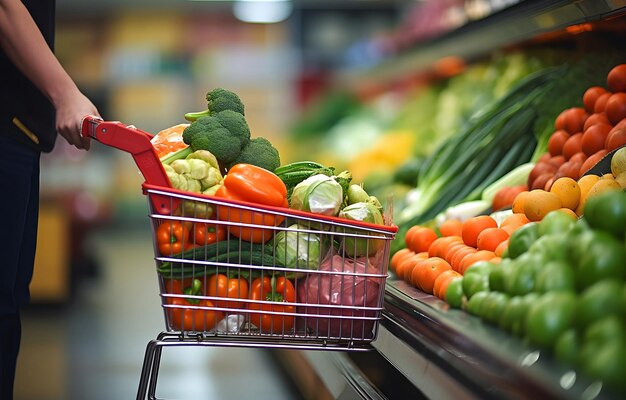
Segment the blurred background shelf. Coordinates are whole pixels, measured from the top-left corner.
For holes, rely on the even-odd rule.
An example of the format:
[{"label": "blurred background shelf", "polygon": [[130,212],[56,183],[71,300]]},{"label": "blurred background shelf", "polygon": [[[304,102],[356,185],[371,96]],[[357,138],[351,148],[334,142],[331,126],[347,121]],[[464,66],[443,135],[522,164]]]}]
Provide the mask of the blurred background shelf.
[{"label": "blurred background shelf", "polygon": [[[401,183],[399,171],[434,148],[481,105],[497,97],[519,77],[549,63],[564,62],[570,55],[596,51],[615,56],[624,54],[626,11],[625,0],[294,0],[286,19],[273,24],[245,23],[234,14],[235,2],[171,0],[105,1],[57,0],[57,55],[106,120],[118,120],[152,133],[183,122],[183,113],[205,108],[205,92],[215,87],[227,87],[242,96],[252,135],[267,137],[279,149],[283,163],[309,158],[352,171],[356,179],[401,210],[407,187]],[[141,176],[129,155],[95,144],[89,153],[77,151],[60,139],[53,153],[42,155],[41,238],[32,288],[33,305],[25,315],[23,349],[18,374],[18,399],[88,399],[134,397],[145,345],[162,327]],[[446,353],[431,336],[442,333],[452,343],[464,341],[463,335],[453,335],[439,314],[426,306],[407,301],[405,292],[392,284],[387,293],[389,306],[374,351],[356,355],[210,351],[205,357],[185,352],[171,356],[172,368],[163,367],[164,393],[197,395],[204,398],[360,398],[400,398],[410,391],[414,398],[465,397],[484,398],[504,393],[518,395],[519,385],[528,385],[543,395],[554,395],[554,379],[547,384],[511,372],[510,379],[482,389],[472,382],[475,376],[457,373],[471,361],[455,347]],[[493,354],[477,352],[476,359],[486,369]],[[31,384],[38,370],[47,377],[39,386]],[[267,397],[259,395],[260,388],[267,388]],[[334,367],[332,378],[324,369]],[[300,374],[290,374],[297,364]],[[417,323],[422,331],[410,331]],[[226,379],[226,371],[238,380]]]}]

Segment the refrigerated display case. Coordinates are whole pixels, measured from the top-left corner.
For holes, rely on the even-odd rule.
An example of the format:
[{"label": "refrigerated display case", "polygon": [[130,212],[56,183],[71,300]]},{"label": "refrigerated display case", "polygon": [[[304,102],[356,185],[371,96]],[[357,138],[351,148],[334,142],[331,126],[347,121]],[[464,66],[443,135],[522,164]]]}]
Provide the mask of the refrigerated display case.
[{"label": "refrigerated display case", "polygon": [[[383,317],[377,338],[369,355],[342,353],[292,353],[279,351],[275,354],[304,392],[312,397],[321,386],[330,397],[346,399],[358,398],[375,399],[381,398],[490,399],[510,398],[605,399],[620,398],[619,394],[559,363],[549,353],[527,345],[524,341],[482,321],[461,310],[451,308],[441,300],[414,288],[391,274],[386,285]],[[370,94],[384,92],[420,75],[430,73],[444,60],[453,56],[464,63],[470,63],[494,52],[521,46],[532,48],[536,43],[577,46],[575,38],[585,37],[587,45],[606,36],[623,42],[626,24],[626,0],[504,1],[464,1],[465,5],[481,3],[493,11],[473,20],[466,17],[464,23],[417,42],[403,44],[403,48],[376,67],[357,71],[339,71],[341,81],[362,92]]]}]

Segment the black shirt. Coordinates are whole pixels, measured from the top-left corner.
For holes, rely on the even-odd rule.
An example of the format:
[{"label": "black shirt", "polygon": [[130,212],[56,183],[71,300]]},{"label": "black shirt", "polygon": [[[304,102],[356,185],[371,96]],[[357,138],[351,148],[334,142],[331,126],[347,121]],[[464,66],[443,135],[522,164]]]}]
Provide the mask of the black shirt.
[{"label": "black shirt", "polygon": [[[55,110],[50,102],[13,64],[4,52],[0,50],[0,134],[10,136],[43,152],[48,152],[52,150],[56,139],[55,118]],[[54,50],[55,14],[55,0],[22,0],[44,37],[49,47]],[[31,132],[35,137],[27,135],[24,130]]]}]

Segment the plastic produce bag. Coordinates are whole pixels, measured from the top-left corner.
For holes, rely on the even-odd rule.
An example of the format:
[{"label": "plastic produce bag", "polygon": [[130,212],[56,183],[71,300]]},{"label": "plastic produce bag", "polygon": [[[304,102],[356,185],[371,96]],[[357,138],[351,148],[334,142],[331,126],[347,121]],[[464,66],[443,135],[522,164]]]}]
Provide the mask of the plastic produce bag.
[{"label": "plastic produce bag", "polygon": [[299,313],[306,314],[305,319],[306,327],[320,336],[325,337],[356,338],[373,338],[376,319],[379,315],[379,310],[371,309],[365,310],[364,307],[371,308],[381,307],[381,287],[384,278],[367,276],[363,274],[381,274],[373,265],[371,258],[348,259],[337,255],[333,255],[326,258],[320,266],[320,271],[331,271],[337,274],[315,273],[310,275],[300,283],[297,290],[298,302],[310,304],[312,306],[301,306]]}]

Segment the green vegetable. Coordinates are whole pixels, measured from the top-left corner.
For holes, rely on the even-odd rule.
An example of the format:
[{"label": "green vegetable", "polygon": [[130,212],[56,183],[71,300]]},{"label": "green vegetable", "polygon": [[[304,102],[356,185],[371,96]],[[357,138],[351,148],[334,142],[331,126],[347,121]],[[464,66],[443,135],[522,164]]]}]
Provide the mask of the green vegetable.
[{"label": "green vegetable", "polygon": [[545,292],[562,290],[574,292],[576,290],[575,275],[572,266],[562,260],[550,260],[537,272],[534,290],[541,293]]},{"label": "green vegetable", "polygon": [[561,334],[557,339],[554,345],[554,352],[557,360],[563,363],[571,365],[575,365],[581,348],[580,338],[577,330],[572,327]]},{"label": "green vegetable", "polygon": [[341,208],[344,201],[344,193],[340,184],[332,177],[322,174],[316,174],[306,179],[298,184],[294,187],[290,201],[290,208],[303,211],[332,216],[336,216]]},{"label": "green vegetable", "polygon": [[227,165],[234,161],[239,155],[244,147],[250,142],[250,131],[243,115],[231,110],[225,110],[218,113],[208,116],[201,117],[192,123],[183,132],[183,141],[190,146],[192,150],[207,150],[214,154],[218,161],[223,165]]},{"label": "green vegetable", "polygon": [[257,137],[250,140],[247,146],[243,147],[239,155],[232,161],[228,167],[229,168],[238,163],[252,164],[273,172],[280,166],[280,156],[278,150],[274,147],[270,141],[262,137]]},{"label": "green vegetable", "polygon": [[[224,240],[188,250],[172,257],[181,260],[175,262],[169,261],[163,262],[156,270],[165,277],[177,279],[209,275],[218,272],[231,272],[235,269],[244,276],[257,275],[262,271],[243,267],[244,266],[283,266],[281,261],[275,257],[272,246],[249,243],[242,243],[237,240]],[[207,264],[186,263],[185,260],[198,261],[205,261]],[[219,264],[232,264],[226,266]]]},{"label": "green vegetable", "polygon": [[423,161],[424,157],[414,156],[399,166],[395,171],[392,178],[393,182],[413,187],[417,185],[420,168]]},{"label": "green vegetable", "polygon": [[579,327],[584,328],[603,318],[611,315],[619,318],[626,312],[625,305],[622,300],[623,283],[618,281],[609,279],[598,282],[587,288],[581,293],[578,302],[576,321]]},{"label": "green vegetable", "polygon": [[244,115],[244,105],[238,95],[231,91],[221,88],[217,88],[210,91],[206,94],[207,105],[207,109],[200,112],[186,113],[184,117],[187,120],[192,122],[202,117],[214,114],[226,110],[231,110]]},{"label": "green vegetable", "polygon": [[540,255],[527,252],[518,257],[514,262],[505,279],[505,291],[511,295],[525,295],[535,290],[536,277],[539,270],[546,263],[546,258]]},{"label": "green vegetable", "polygon": [[422,163],[416,187],[407,197],[407,203],[398,217],[399,231],[394,242],[396,251],[408,229],[412,226],[421,224],[432,219],[449,207],[465,201],[477,200],[488,186],[518,166],[529,162],[537,142],[532,130],[537,113],[533,105],[539,98],[554,94],[547,89],[546,83],[558,76],[566,67],[546,69],[532,73],[515,84],[507,94],[476,114],[461,131],[442,142]]},{"label": "green vegetable", "polygon": [[351,184],[348,189],[347,194],[347,200],[348,204],[352,204],[362,202],[369,200],[369,196],[367,192],[363,189],[362,185],[355,184]]},{"label": "green vegetable", "polygon": [[482,316],[482,308],[485,300],[489,292],[487,291],[481,291],[474,294],[468,301],[466,305],[466,310],[471,314],[477,316]]},{"label": "green vegetable", "polygon": [[306,179],[314,175],[321,174],[333,177],[335,169],[332,167],[326,167],[323,165],[313,161],[299,161],[284,165],[283,165],[275,169],[274,172],[285,184],[287,188],[287,196],[290,201],[291,195],[295,186]]},{"label": "green vegetable", "polygon": [[445,295],[445,299],[448,304],[452,307],[457,308],[461,308],[466,298],[464,295],[463,286],[463,277],[458,277],[453,279],[448,285]]},{"label": "green vegetable", "polygon": [[577,284],[579,289],[583,289],[605,279],[614,279],[623,282],[626,277],[626,247],[611,234],[601,231],[591,230],[588,235],[579,235],[583,237],[587,236],[587,240],[577,241],[578,245],[587,243],[587,246],[582,248],[580,257],[573,261],[575,268]]},{"label": "green vegetable", "polygon": [[481,311],[482,313],[482,318],[486,321],[493,324],[497,324],[500,320],[509,301],[509,296],[505,293],[494,291],[488,292],[488,294],[483,303]]},{"label": "green vegetable", "polygon": [[530,247],[537,239],[539,236],[539,227],[537,222],[529,222],[518,229],[509,237],[509,244],[507,250],[507,257],[515,259],[527,251]]},{"label": "green vegetable", "polygon": [[[306,227],[294,223],[285,230],[278,232],[274,237],[274,246],[275,258],[288,268],[308,270],[317,270],[321,261],[322,245],[319,235],[304,231]],[[288,278],[292,278],[304,276],[304,272],[288,274]]]},{"label": "green vegetable", "polygon": [[489,291],[489,277],[491,272],[494,268],[494,264],[487,261],[481,261],[470,266],[464,274],[463,281],[463,290],[465,295],[469,300],[478,293]]},{"label": "green vegetable", "polygon": [[[374,205],[368,202],[359,202],[351,204],[344,208],[339,212],[338,217],[355,221],[360,221],[380,225],[384,224],[383,218],[379,209]],[[379,239],[361,238],[350,236],[345,236],[343,242],[344,249],[347,255],[351,257],[369,256],[373,255],[384,246],[384,241]],[[343,232],[356,235],[363,235],[365,232],[349,229],[347,229]]]},{"label": "green vegetable", "polygon": [[532,74],[522,80],[504,97],[491,105],[473,119],[466,129],[444,141],[423,163],[418,180],[416,197],[401,214],[401,222],[412,225],[431,218],[449,206],[464,199],[473,192],[478,192],[474,199],[479,197],[482,190],[517,166],[528,162],[536,142],[531,130],[535,114],[530,104],[544,90],[542,86],[558,72],[553,69],[547,69]]},{"label": "green vegetable", "polygon": [[574,320],[576,312],[576,295],[571,292],[557,291],[559,292],[549,292],[542,295],[535,303],[530,306],[525,318],[525,330],[526,336],[531,344],[544,348],[552,348],[559,336],[568,330]]}]

